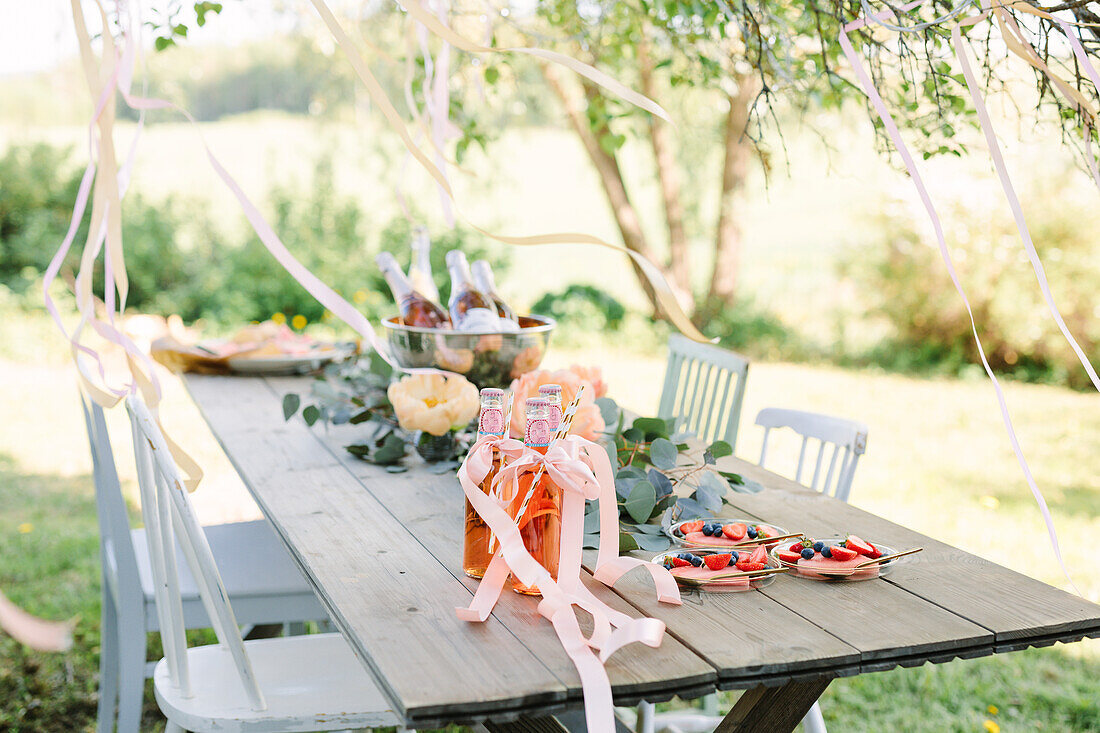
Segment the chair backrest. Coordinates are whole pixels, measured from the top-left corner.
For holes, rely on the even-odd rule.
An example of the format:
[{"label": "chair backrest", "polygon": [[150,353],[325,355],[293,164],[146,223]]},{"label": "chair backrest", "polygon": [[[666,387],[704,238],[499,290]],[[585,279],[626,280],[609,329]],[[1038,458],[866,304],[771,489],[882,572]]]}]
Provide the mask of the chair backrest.
[{"label": "chair backrest", "polygon": [[[765,429],[759,464],[763,467],[766,459],[770,431],[774,428],[790,428],[803,437],[794,481],[802,483],[802,475],[810,438],[819,441],[812,479],[808,486],[844,501],[848,500],[854,473],[860,457],[865,452],[868,429],[864,423],[818,413],[776,408],[765,408],[757,414],[756,423]],[[832,447],[827,471],[823,476],[822,469],[824,455],[828,446]]]},{"label": "chair backrest", "polygon": [[103,410],[98,404],[91,402],[82,393],[81,402],[91,452],[98,522],[100,533],[100,547],[103,579],[107,592],[111,593],[118,613],[125,622],[143,623],[144,597],[130,527],[130,522],[120,484]]},{"label": "chair backrest", "polygon": [[669,356],[657,416],[674,420],[674,431],[689,431],[708,443],[721,438],[735,448],[749,365],[747,358],[733,352],[711,345],[698,343],[676,333],[669,338]]},{"label": "chair backrest", "polygon": [[190,696],[190,680],[175,547],[177,541],[197,583],[199,591],[220,643],[230,652],[245,692],[253,708],[257,710],[267,709],[258,685],[226,591],[204,532],[198,521],[180,474],[159,426],[146,406],[136,394],[125,399],[132,426],[137,475],[141,494],[142,513],[146,527],[162,643],[171,679],[185,697]]}]

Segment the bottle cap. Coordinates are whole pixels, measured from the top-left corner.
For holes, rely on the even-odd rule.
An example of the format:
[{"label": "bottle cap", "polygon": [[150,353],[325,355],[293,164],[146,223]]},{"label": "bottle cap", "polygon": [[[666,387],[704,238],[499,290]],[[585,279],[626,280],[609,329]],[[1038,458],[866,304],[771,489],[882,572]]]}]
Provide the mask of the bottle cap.
[{"label": "bottle cap", "polygon": [[467,264],[465,254],[460,250],[455,249],[448,252],[445,257],[445,260],[448,266],[462,265],[464,266]]},{"label": "bottle cap", "polygon": [[539,394],[556,395],[560,395],[562,391],[561,385],[556,384],[546,384],[539,387]]},{"label": "bottle cap", "polygon": [[504,389],[487,387],[480,390],[480,395],[483,397],[503,397],[504,393]]},{"label": "bottle cap", "polygon": [[530,398],[527,398],[525,403],[527,408],[537,407],[542,406],[548,406],[549,402],[546,398],[542,397],[534,397]]}]

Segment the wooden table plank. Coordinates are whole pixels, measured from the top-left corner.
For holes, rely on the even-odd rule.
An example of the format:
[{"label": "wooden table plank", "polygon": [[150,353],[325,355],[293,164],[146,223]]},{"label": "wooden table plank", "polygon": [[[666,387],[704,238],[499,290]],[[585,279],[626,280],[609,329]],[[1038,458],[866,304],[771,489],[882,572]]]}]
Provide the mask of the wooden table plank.
[{"label": "wooden table plank", "polygon": [[[365,489],[381,502],[454,577],[473,591],[479,581],[466,576],[461,570],[461,552],[463,531],[463,493],[453,473],[437,475],[424,470],[424,466],[415,455],[405,459],[412,469],[395,475],[351,456],[342,446],[353,441],[356,429],[353,425],[314,431],[319,444],[363,483]],[[608,660],[606,667],[617,704],[630,704],[642,699],[665,700],[676,694],[689,697],[705,694],[714,689],[717,676],[712,666],[670,635],[656,649],[635,643],[620,650]],[[493,613],[567,686],[570,699],[581,699],[580,680],[575,668],[550,625],[536,611],[538,599],[506,592]],[[630,605],[586,573],[583,579],[596,596],[618,610],[639,616]],[[267,379],[281,402],[283,393],[303,388],[300,378]]]},{"label": "wooden table plank", "polygon": [[[313,578],[331,615],[393,703],[408,721],[474,718],[488,714],[517,714],[529,708],[558,709],[567,699],[567,688],[498,618],[472,626],[455,617],[454,606],[468,603],[472,594],[341,465],[325,454],[312,432],[300,420],[283,425],[280,404],[262,380],[195,376],[187,378],[189,389],[238,471],[309,577]],[[286,460],[305,457],[329,465],[286,471]]]},{"label": "wooden table plank", "polygon": [[919,546],[926,548],[883,579],[888,583],[961,616],[994,633],[994,652],[1100,635],[1100,606],[994,563],[965,552],[850,505],[812,491],[740,459],[722,458],[721,466],[767,485],[769,490],[754,495],[740,494],[731,497],[732,504],[742,510],[795,531],[825,536],[849,531],[872,541],[878,540],[899,549]]}]

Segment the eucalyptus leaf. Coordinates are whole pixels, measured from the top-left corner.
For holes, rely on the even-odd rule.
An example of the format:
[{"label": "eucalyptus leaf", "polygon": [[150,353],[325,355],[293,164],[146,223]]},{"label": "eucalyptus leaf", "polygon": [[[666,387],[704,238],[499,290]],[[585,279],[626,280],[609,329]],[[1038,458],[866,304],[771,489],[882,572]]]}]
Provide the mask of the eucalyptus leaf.
[{"label": "eucalyptus leaf", "polygon": [[617,423],[619,415],[620,409],[613,399],[606,397],[600,397],[595,400],[596,405],[598,406],[605,425],[612,426]]},{"label": "eucalyptus leaf", "polygon": [[708,449],[703,451],[703,460],[706,465],[715,465],[716,461],[715,457]]},{"label": "eucalyptus leaf", "polygon": [[718,492],[711,486],[704,483],[701,483],[694,493],[694,498],[712,514],[716,513],[721,510],[722,504],[722,494]]},{"label": "eucalyptus leaf", "polygon": [[704,506],[694,499],[688,498],[679,498],[675,506],[679,511],[679,520],[686,520],[701,517],[707,517],[711,516],[711,512]]},{"label": "eucalyptus leaf", "polygon": [[664,512],[669,508],[675,505],[677,498],[674,494],[669,494],[659,500],[651,517],[651,519]]},{"label": "eucalyptus leaf", "polygon": [[717,440],[710,445],[707,449],[715,458],[720,458],[732,455],[734,451],[728,442],[721,440]]},{"label": "eucalyptus leaf", "polygon": [[633,536],[625,532],[620,532],[619,539],[619,553],[622,554],[622,553],[638,549],[638,544]]},{"label": "eucalyptus leaf", "polygon": [[631,428],[641,432],[645,435],[646,439],[651,439],[659,437],[667,438],[670,431],[669,421],[661,418],[647,417],[639,417],[634,420]]},{"label": "eucalyptus leaf", "polygon": [[715,473],[710,471],[702,471],[698,477],[698,485],[708,487],[715,492],[720,497],[725,495],[729,483]]},{"label": "eucalyptus leaf", "polygon": [[624,500],[628,498],[635,485],[643,479],[633,477],[619,478],[615,481],[616,491],[617,495]]},{"label": "eucalyptus leaf", "polygon": [[640,549],[649,552],[659,552],[668,549],[671,543],[668,537],[661,535],[640,534],[636,533],[631,535]]},{"label": "eucalyptus leaf", "polygon": [[600,537],[598,534],[587,533],[583,535],[583,541],[582,548],[587,549],[598,549]]},{"label": "eucalyptus leaf", "polygon": [[635,532],[644,534],[655,535],[662,534],[662,529],[659,525],[646,523],[642,523],[635,525]]},{"label": "eucalyptus leaf", "polygon": [[302,412],[302,416],[307,425],[313,426],[320,417],[320,411],[318,407],[314,405],[307,405]]},{"label": "eucalyptus leaf", "polygon": [[630,516],[638,523],[646,522],[650,518],[656,503],[656,496],[654,486],[645,479],[635,484],[625,502],[625,507]]},{"label": "eucalyptus leaf", "polygon": [[625,466],[619,469],[616,473],[616,478],[622,478],[633,477],[639,479],[646,478],[646,471],[640,467],[631,465],[632,466]]},{"label": "eucalyptus leaf", "polygon": [[284,420],[288,421],[295,414],[299,408],[301,403],[301,399],[299,395],[292,393],[287,393],[283,399],[283,408]]},{"label": "eucalyptus leaf", "polygon": [[725,478],[732,484],[741,484],[744,482],[744,478],[739,474],[732,472],[720,470],[718,472],[721,476]]},{"label": "eucalyptus leaf", "polygon": [[669,478],[664,474],[654,468],[650,468],[647,475],[647,479],[654,485],[657,497],[660,498],[672,493],[674,487]]},{"label": "eucalyptus leaf", "polygon": [[741,484],[733,484],[732,481],[728,483],[734,491],[740,493],[754,494],[759,493],[764,490],[764,486],[753,480],[742,480],[745,482]]},{"label": "eucalyptus leaf", "polygon": [[660,469],[666,470],[674,468],[677,463],[679,452],[674,444],[666,438],[657,438],[650,444],[650,458],[655,466]]},{"label": "eucalyptus leaf", "polygon": [[623,431],[622,434],[623,438],[634,443],[642,442],[646,436],[643,431],[635,427],[631,427]]},{"label": "eucalyptus leaf", "polygon": [[600,516],[598,510],[588,512],[585,516],[583,525],[585,533],[595,533],[599,531],[600,525]]},{"label": "eucalyptus leaf", "polygon": [[386,471],[393,474],[403,473],[408,471],[408,467],[404,465],[400,464],[393,464],[385,467]]}]

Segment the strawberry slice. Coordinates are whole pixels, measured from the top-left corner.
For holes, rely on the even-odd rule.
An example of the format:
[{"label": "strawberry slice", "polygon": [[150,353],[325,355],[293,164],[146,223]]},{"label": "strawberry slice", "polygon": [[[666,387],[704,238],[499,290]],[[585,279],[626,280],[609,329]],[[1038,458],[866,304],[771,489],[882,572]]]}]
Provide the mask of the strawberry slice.
[{"label": "strawberry slice", "polygon": [[766,564],[759,562],[742,562],[735,565],[739,571],[746,572],[758,571],[766,569]]},{"label": "strawberry slice", "polygon": [[869,543],[854,535],[849,535],[845,543],[846,548],[854,550],[859,554],[864,555],[869,555],[875,550]]},{"label": "strawberry slice", "polygon": [[793,564],[797,564],[801,556],[800,552],[779,550],[777,555],[780,560],[786,563]]},{"label": "strawberry slice", "polygon": [[694,520],[696,521],[687,522],[681,525],[680,524],[680,529],[684,534],[701,531],[704,525],[704,520]]},{"label": "strawberry slice", "polygon": [[690,566],[693,564],[684,558],[674,557],[669,559],[674,567],[685,567]]},{"label": "strawberry slice", "polygon": [[882,556],[883,552],[873,545],[869,543],[867,543],[871,548],[872,552],[867,553],[867,557],[872,559],[877,558]]},{"label": "strawberry slice", "polygon": [[788,549],[792,552],[801,552],[801,550],[810,545],[805,544],[803,541],[799,541],[792,544]]},{"label": "strawberry slice", "polygon": [[856,550],[845,547],[837,546],[830,547],[831,555],[831,559],[839,561],[845,561],[853,559],[857,557],[859,553]]},{"label": "strawberry slice", "polygon": [[730,564],[731,558],[731,553],[724,553],[722,554],[716,554],[708,555],[703,558],[704,562],[709,569],[713,571],[718,571],[724,569]]},{"label": "strawberry slice", "polygon": [[758,538],[769,538],[777,535],[770,527],[765,525],[757,525]]},{"label": "strawberry slice", "polygon": [[754,563],[767,563],[767,550],[762,545],[756,548],[749,557],[747,561]]},{"label": "strawberry slice", "polygon": [[732,540],[737,541],[741,540],[746,536],[747,528],[745,524],[741,523],[732,523],[723,527],[722,531],[725,536]]}]

